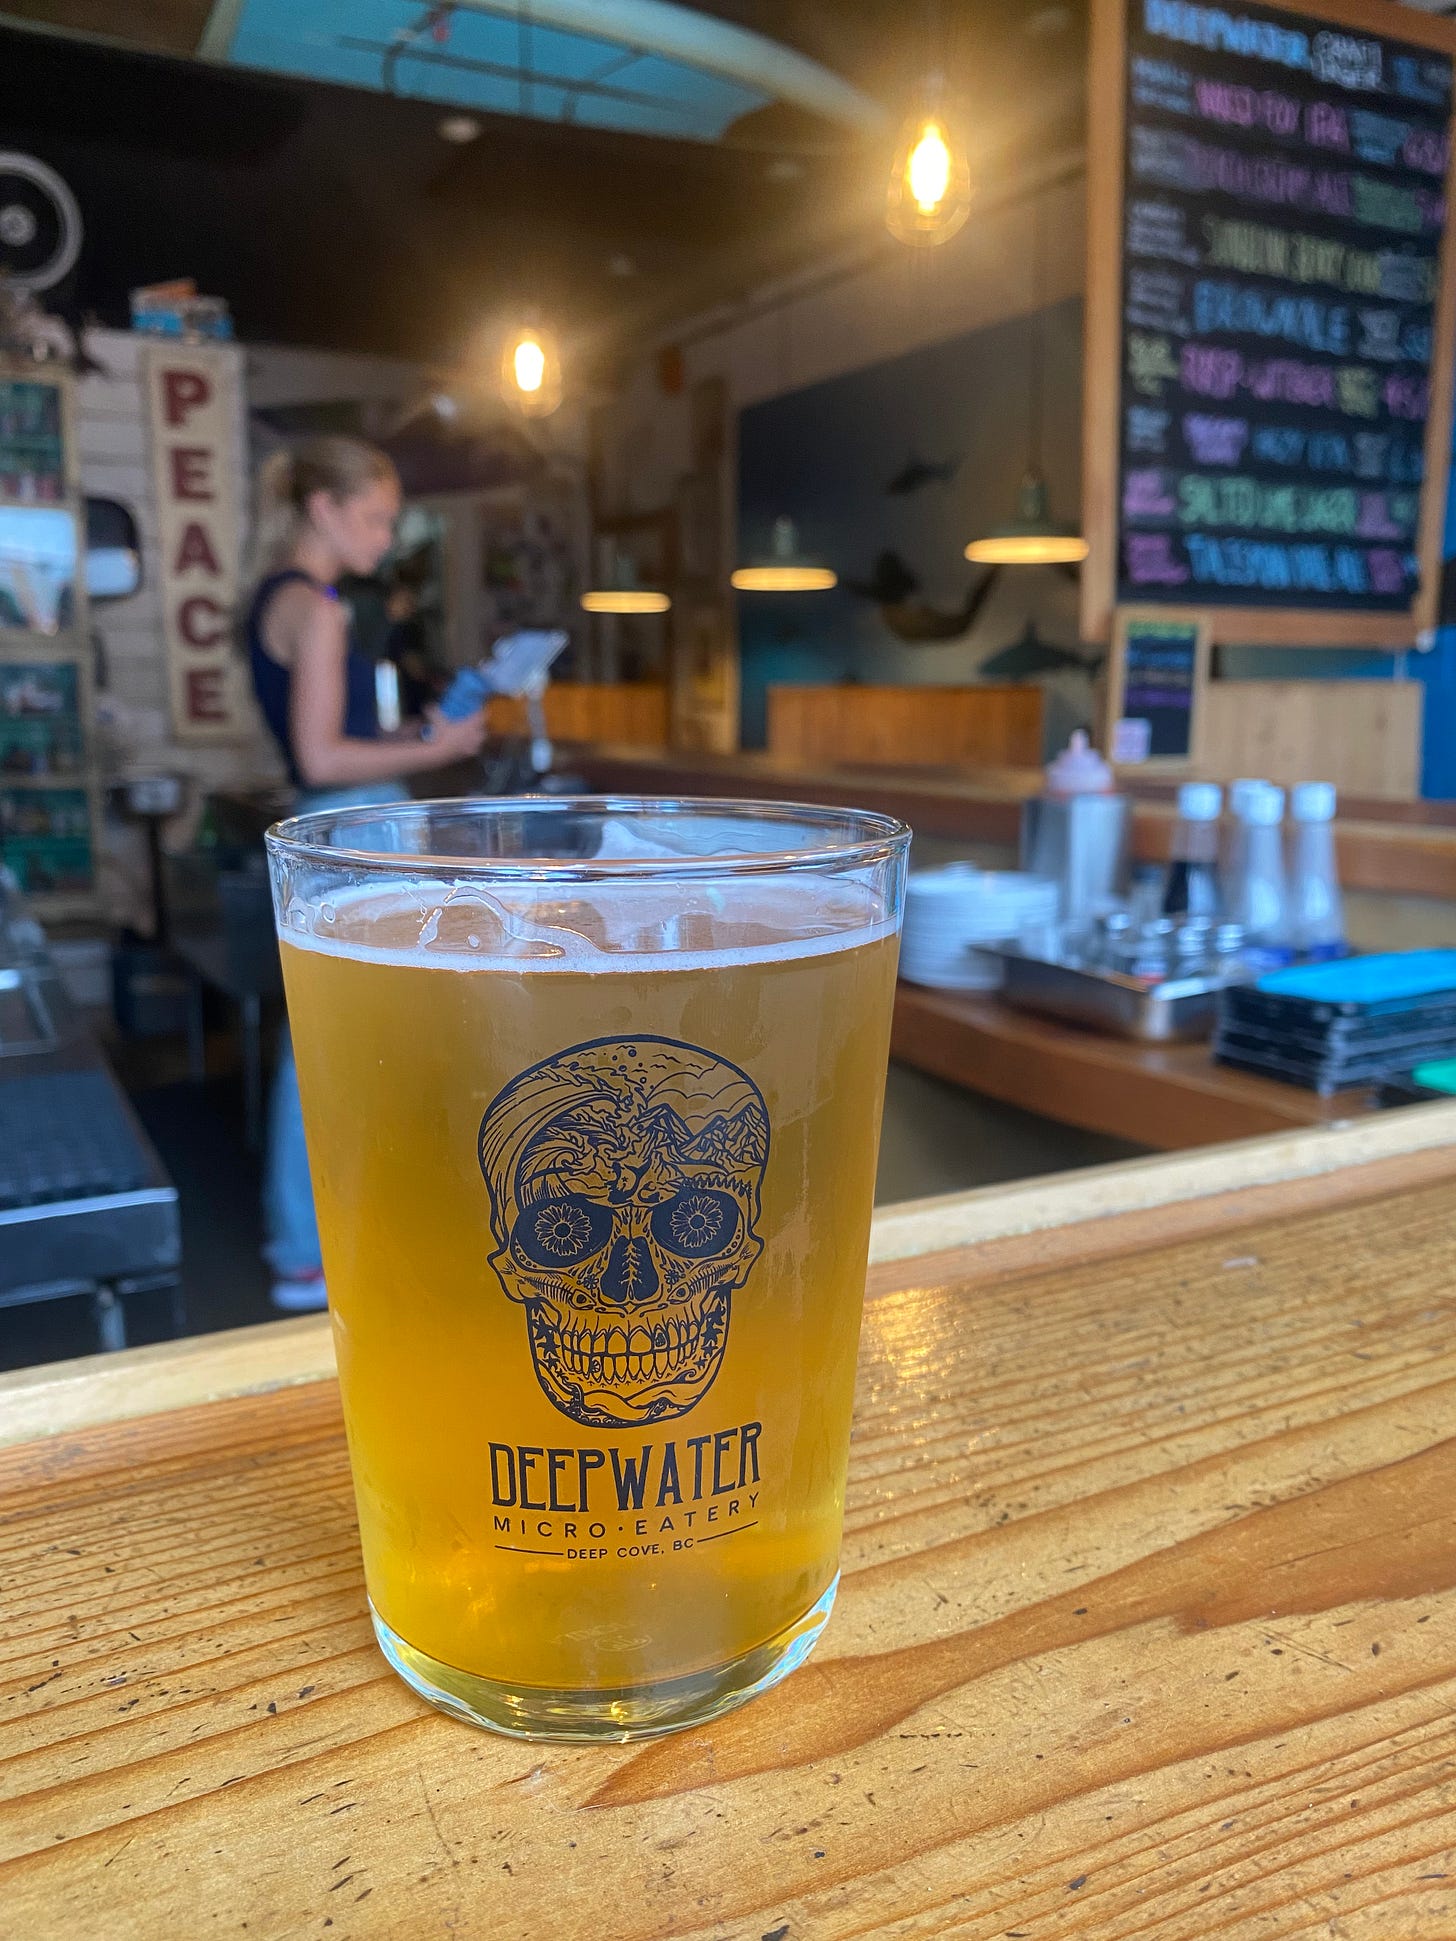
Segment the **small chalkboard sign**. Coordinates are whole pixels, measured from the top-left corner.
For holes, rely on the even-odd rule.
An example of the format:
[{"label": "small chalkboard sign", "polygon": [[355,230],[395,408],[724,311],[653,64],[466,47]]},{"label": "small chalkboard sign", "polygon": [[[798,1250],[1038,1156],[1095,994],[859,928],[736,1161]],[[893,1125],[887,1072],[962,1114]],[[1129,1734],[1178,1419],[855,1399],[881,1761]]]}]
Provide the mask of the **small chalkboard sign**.
[{"label": "small chalkboard sign", "polygon": [[1208,615],[1177,610],[1128,607],[1118,611],[1108,677],[1109,718],[1114,722],[1146,722],[1144,766],[1178,768],[1190,765],[1198,758],[1202,698],[1208,678],[1210,628]]},{"label": "small chalkboard sign", "polygon": [[1439,537],[1449,455],[1454,293],[1447,216],[1456,33],[1450,22],[1360,0],[1310,0],[1298,7],[1243,0],[1095,0],[1089,183],[1090,215],[1085,524],[1094,551],[1083,574],[1083,632],[1098,638],[1114,604],[1150,602],[1207,610],[1219,641],[1402,645],[1434,617]]}]

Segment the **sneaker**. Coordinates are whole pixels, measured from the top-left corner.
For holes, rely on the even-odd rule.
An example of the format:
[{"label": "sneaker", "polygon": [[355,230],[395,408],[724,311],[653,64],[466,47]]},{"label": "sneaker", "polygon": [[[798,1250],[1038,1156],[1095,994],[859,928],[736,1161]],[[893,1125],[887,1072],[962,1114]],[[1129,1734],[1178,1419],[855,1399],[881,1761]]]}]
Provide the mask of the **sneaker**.
[{"label": "sneaker", "polygon": [[273,1284],[270,1295],[272,1305],[283,1312],[296,1313],[321,1311],[327,1308],[327,1297],[324,1277],[321,1270],[308,1275],[294,1276],[280,1276]]}]

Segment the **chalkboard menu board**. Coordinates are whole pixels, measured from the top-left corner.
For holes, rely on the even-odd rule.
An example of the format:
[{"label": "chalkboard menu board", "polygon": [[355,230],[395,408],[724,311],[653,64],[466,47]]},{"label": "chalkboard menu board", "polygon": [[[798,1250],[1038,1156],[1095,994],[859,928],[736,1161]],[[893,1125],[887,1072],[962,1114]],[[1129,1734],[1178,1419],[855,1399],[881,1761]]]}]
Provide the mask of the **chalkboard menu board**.
[{"label": "chalkboard menu board", "polygon": [[[1442,288],[1454,40],[1446,22],[1370,32],[1404,10],[1352,6],[1307,12],[1196,0],[1099,0],[1118,11],[1121,182],[1115,324],[1100,333],[1118,359],[1107,409],[1112,480],[1103,486],[1112,599],[1229,608],[1409,616],[1421,581],[1423,489],[1434,376],[1452,353]],[[1435,25],[1448,45],[1424,45]],[[1450,410],[1443,372],[1438,407]]]},{"label": "chalkboard menu board", "polygon": [[1209,632],[1207,615],[1168,610],[1127,608],[1119,611],[1109,668],[1109,708],[1114,721],[1145,723],[1145,742],[1137,759],[1156,763],[1187,764],[1197,753],[1198,713],[1208,673]]}]

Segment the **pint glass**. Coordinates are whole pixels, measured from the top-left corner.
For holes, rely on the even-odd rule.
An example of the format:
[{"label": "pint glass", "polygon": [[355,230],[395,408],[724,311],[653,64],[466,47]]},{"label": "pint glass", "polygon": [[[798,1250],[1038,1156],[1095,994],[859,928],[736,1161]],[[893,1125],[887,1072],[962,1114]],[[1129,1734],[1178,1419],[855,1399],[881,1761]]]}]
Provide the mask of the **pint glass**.
[{"label": "pint glass", "polygon": [[769,1686],[803,1660],[827,1618],[836,1587],[850,1416],[909,832],[891,819],[852,811],[749,803],[544,798],[345,809],[282,822],[267,840],[373,1622],[385,1656],[416,1691],[452,1714],[526,1736],[621,1740],[701,1721]]}]

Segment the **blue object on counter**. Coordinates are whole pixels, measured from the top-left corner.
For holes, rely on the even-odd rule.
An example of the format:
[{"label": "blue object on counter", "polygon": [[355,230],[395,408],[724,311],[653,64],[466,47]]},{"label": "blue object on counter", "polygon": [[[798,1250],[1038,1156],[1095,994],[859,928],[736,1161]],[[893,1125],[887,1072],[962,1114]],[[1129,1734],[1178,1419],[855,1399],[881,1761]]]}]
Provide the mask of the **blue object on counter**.
[{"label": "blue object on counter", "polygon": [[1281,969],[1259,977],[1255,989],[1270,995],[1333,1004],[1366,1004],[1408,1000],[1456,990],[1456,949],[1433,949],[1359,956],[1337,961]]},{"label": "blue object on counter", "polygon": [[440,712],[446,718],[453,721],[464,720],[484,706],[492,690],[484,673],[477,667],[467,667],[457,674],[439,703]]},{"label": "blue object on counter", "polygon": [[517,696],[530,692],[536,682],[544,680],[553,662],[569,644],[569,635],[562,630],[523,629],[498,639],[489,659],[459,672],[439,703],[441,713],[449,720],[461,720],[478,711],[493,694]]}]

